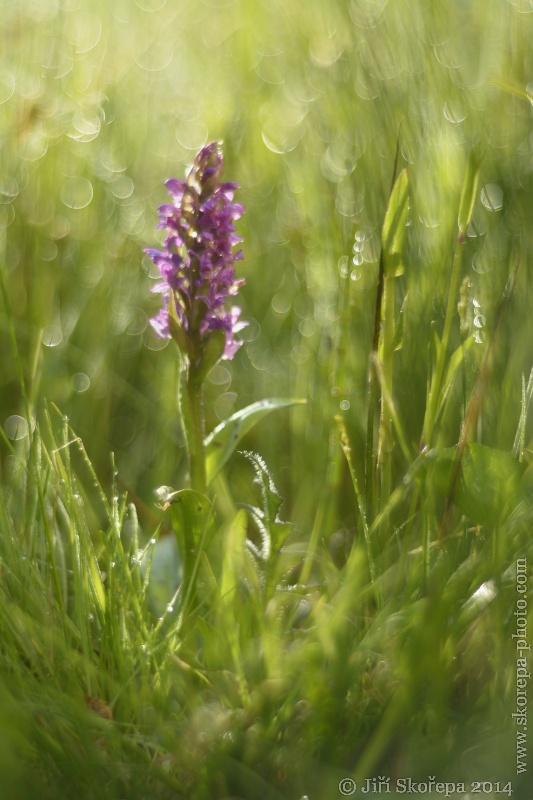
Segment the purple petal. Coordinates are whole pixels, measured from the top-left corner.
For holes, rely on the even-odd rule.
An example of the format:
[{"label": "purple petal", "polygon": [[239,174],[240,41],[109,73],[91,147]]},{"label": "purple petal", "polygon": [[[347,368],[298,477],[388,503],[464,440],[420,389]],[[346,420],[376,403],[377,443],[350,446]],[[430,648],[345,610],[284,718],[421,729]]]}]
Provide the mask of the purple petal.
[{"label": "purple petal", "polygon": [[156,317],[150,319],[150,323],[155,331],[159,338],[170,338],[170,333],[168,317],[168,312],[166,308],[162,308]]}]

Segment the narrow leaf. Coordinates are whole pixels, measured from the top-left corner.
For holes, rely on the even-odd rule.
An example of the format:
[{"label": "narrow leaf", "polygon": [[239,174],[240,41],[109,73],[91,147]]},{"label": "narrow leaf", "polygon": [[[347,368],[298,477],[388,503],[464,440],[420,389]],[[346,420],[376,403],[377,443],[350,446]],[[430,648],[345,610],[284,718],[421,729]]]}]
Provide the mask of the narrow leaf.
[{"label": "narrow leaf", "polygon": [[480,159],[478,153],[477,148],[473,148],[469,156],[461,195],[458,223],[459,231],[461,238],[465,235],[467,228],[472,216],[477,193],[479,174]]},{"label": "narrow leaf", "polygon": [[408,293],[406,293],[400,312],[399,318],[395,328],[394,337],[392,344],[393,351],[400,351],[403,345],[405,325],[405,316],[408,300]]},{"label": "narrow leaf", "polygon": [[403,169],[397,179],[392,190],[385,216],[382,233],[382,243],[384,258],[384,276],[392,276],[402,274],[402,264],[401,260],[408,212],[408,192],[409,186],[407,169]]},{"label": "narrow leaf", "polygon": [[182,353],[188,354],[189,348],[187,337],[179,321],[177,311],[175,298],[171,292],[169,299],[168,306],[168,311],[169,327],[171,336],[178,346]]},{"label": "narrow leaf", "polygon": [[465,356],[472,347],[475,341],[473,334],[462,344],[455,350],[449,360],[448,365],[438,406],[437,416],[439,414],[447,399],[457,370],[463,361]]},{"label": "narrow leaf", "polygon": [[220,360],[224,352],[226,339],[226,332],[220,329],[212,332],[201,358],[198,373],[198,381],[205,381],[209,373]]}]

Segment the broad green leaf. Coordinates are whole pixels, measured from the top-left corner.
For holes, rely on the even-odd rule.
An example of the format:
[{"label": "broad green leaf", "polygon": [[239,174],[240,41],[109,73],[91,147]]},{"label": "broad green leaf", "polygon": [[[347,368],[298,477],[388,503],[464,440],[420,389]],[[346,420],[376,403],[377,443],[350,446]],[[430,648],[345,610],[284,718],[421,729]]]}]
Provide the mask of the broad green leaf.
[{"label": "broad green leaf", "polygon": [[206,450],[206,466],[207,484],[209,485],[234,452],[239,443],[248,431],[252,429],[254,425],[274,410],[305,403],[306,399],[294,399],[272,398],[256,402],[237,412],[217,426],[205,440]]},{"label": "broad green leaf", "polygon": [[247,520],[245,509],[240,509],[224,534],[224,551],[222,575],[220,589],[221,602],[225,609],[232,600],[231,595],[237,587],[240,578],[246,570],[246,549],[245,545],[246,539]]},{"label": "broad green leaf", "polygon": [[[461,469],[452,500],[456,506],[475,524],[488,525],[495,524],[515,506],[517,499],[524,466],[506,452],[471,442],[465,450],[461,463]],[[456,454],[456,448],[448,448],[435,454],[429,461],[434,461],[426,479],[434,481],[435,486],[446,496],[450,488],[450,481]]]},{"label": "broad green leaf", "polygon": [[177,540],[180,553],[184,563],[185,576],[189,575],[198,556],[200,547],[210,526],[212,510],[212,503],[205,495],[190,489],[185,489],[174,492],[169,496],[171,523]]},{"label": "broad green leaf", "polygon": [[401,261],[409,204],[409,198],[408,194],[409,186],[407,170],[404,169],[397,178],[391,193],[384,221],[382,233],[382,239],[384,270],[385,276],[392,276],[401,274],[403,270]]},{"label": "broad green leaf", "polygon": [[143,577],[148,574],[147,596],[150,607],[155,617],[160,618],[168,611],[168,606],[183,579],[183,566],[176,540],[173,536],[168,535],[159,538],[152,550],[147,552],[141,566]]},{"label": "broad green leaf", "polygon": [[472,216],[477,193],[477,189],[478,185],[480,160],[477,148],[473,148],[469,156],[461,195],[458,222],[459,231],[461,236],[465,235],[467,228]]}]

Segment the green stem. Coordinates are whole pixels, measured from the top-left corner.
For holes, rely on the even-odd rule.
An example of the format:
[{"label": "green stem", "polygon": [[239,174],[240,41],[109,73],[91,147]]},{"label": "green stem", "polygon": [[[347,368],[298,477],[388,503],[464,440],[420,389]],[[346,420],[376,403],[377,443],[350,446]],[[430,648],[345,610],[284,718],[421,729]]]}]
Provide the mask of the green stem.
[{"label": "green stem", "polygon": [[204,410],[203,383],[189,366],[187,385],[187,390],[191,413],[191,428],[189,442],[190,476],[191,488],[201,493],[206,493],[206,475],[204,433]]},{"label": "green stem", "polygon": [[390,495],[391,486],[392,438],[392,411],[390,405],[393,387],[393,352],[394,330],[395,276],[391,275],[384,278],[382,345],[382,353],[383,385],[381,395],[381,440],[380,444],[381,462],[381,489],[380,506],[382,511],[388,502]]},{"label": "green stem", "polygon": [[336,420],[339,427],[340,443],[347,462],[360,516],[364,534],[371,582],[374,583],[376,575],[371,541],[366,516],[365,508],[361,494],[351,454],[351,449],[345,425],[341,417],[337,415]]},{"label": "green stem", "polygon": [[180,397],[189,459],[190,479],[190,486],[194,490],[204,494],[207,489],[204,424],[204,403],[203,380],[201,374],[189,363],[182,370],[182,388]]},{"label": "green stem", "polygon": [[368,523],[372,524],[374,517],[375,495],[374,468],[374,429],[375,417],[378,401],[376,366],[381,323],[381,310],[384,280],[384,258],[382,250],[380,258],[375,308],[373,338],[371,351],[369,359],[369,365],[367,385],[367,420],[365,462],[365,494],[366,516]]},{"label": "green stem", "polygon": [[453,315],[455,309],[461,271],[463,248],[465,239],[464,234],[459,233],[453,263],[451,280],[442,339],[439,346],[436,365],[432,379],[424,425],[422,446],[431,445],[437,414],[439,400],[441,396],[446,357],[449,343]]}]

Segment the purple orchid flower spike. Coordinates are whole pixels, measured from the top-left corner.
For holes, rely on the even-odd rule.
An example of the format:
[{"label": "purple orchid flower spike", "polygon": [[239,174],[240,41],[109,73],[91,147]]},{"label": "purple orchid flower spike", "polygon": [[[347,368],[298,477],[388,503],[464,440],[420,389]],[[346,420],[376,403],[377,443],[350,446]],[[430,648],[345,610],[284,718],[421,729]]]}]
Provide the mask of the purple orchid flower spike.
[{"label": "purple orchid flower spike", "polygon": [[236,295],[244,279],[235,279],[235,262],[243,258],[242,251],[233,249],[242,240],[235,233],[234,223],[244,212],[243,206],[233,202],[234,192],[239,186],[234,183],[222,183],[223,155],[219,142],[212,142],[199,152],[185,180],[169,179],[165,184],[173,202],[160,206],[158,229],[168,231],[163,250],[149,249],[145,251],[159,268],[161,281],[151,290],[162,295],[164,304],[151,324],[160,338],[173,338],[192,364],[199,366],[213,341],[218,343],[206,360],[215,362],[219,358],[232,359],[242,343],[235,339],[235,334],[248,324],[240,320],[240,308],[235,305],[228,307],[228,298]]}]

